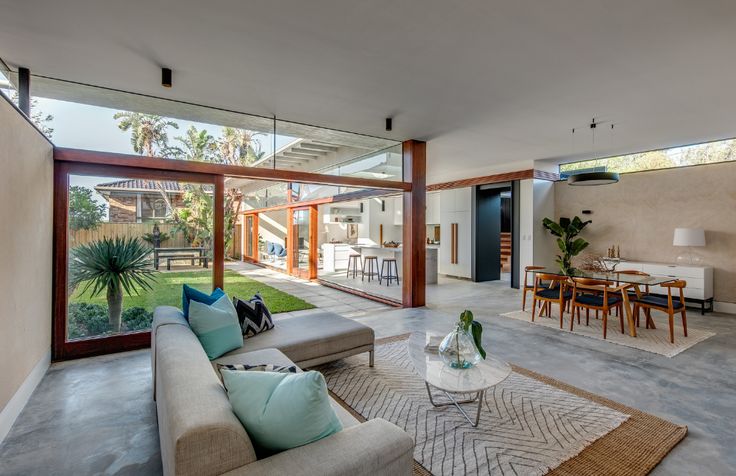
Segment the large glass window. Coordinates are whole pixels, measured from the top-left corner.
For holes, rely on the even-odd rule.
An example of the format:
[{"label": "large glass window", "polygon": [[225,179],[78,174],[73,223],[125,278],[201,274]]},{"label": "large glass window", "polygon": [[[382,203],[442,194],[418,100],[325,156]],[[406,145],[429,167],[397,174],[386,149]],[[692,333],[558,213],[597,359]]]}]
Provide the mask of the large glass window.
[{"label": "large glass window", "polygon": [[623,173],[715,163],[736,160],[736,139],[723,140],[687,146],[656,150],[639,153],[561,164],[559,168],[560,173],[563,178],[576,173],[596,171],[607,171]]},{"label": "large glass window", "polygon": [[68,236],[68,259],[66,340],[70,342],[150,330],[154,307],[161,305],[181,306],[181,284],[186,283],[207,292],[212,290],[213,212],[212,185],[205,184],[109,177],[71,175],[69,179]]}]

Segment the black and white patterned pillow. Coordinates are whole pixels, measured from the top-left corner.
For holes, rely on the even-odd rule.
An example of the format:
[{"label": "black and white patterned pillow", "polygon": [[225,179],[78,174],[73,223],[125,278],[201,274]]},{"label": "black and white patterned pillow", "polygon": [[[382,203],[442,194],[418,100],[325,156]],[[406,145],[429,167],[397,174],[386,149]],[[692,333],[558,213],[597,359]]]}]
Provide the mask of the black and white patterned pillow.
[{"label": "black and white patterned pillow", "polygon": [[261,296],[257,293],[254,297],[246,301],[233,297],[233,303],[238,315],[243,336],[248,337],[254,336],[261,332],[269,330],[274,327],[273,321],[270,313]]},{"label": "black and white patterned pillow", "polygon": [[245,371],[263,371],[272,372],[293,373],[297,373],[298,369],[296,365],[286,366],[282,366],[271,364],[259,364],[255,365],[237,364],[218,364],[218,368],[221,372],[222,370]]},{"label": "black and white patterned pillow", "polygon": [[246,364],[218,364],[218,377],[224,386],[224,379],[222,375],[222,370],[241,371],[263,371],[270,372],[293,373],[298,373],[298,369],[295,365],[289,366],[282,366],[270,364],[244,365]]}]

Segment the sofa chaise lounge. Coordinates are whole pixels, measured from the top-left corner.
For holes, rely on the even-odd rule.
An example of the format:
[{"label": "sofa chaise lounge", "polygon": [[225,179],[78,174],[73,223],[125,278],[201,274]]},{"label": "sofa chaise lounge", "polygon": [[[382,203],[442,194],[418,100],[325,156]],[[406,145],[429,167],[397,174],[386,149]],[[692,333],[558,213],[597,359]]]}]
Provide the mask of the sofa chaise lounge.
[{"label": "sofa chaise lounge", "polygon": [[331,403],[344,427],[342,431],[310,444],[259,459],[244,427],[233,412],[226,393],[215,369],[218,363],[255,365],[262,364],[311,366],[369,351],[371,366],[373,362],[374,333],[369,327],[335,314],[317,311],[303,316],[275,320],[275,328],[247,339],[243,347],[210,362],[198,340],[179,309],[163,305],[155,310],[152,328],[152,368],[164,475],[219,475],[238,476],[286,474],[293,475],[411,475],[413,465],[413,439],[402,430],[381,418],[361,423],[332,398]]}]

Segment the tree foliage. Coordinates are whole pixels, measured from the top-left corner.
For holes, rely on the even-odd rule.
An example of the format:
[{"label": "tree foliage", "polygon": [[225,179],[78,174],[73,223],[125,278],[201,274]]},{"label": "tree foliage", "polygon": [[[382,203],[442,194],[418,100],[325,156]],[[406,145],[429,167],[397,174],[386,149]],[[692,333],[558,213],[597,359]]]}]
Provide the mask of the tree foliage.
[{"label": "tree foliage", "polygon": [[71,186],[69,190],[69,228],[74,231],[85,229],[83,230],[95,229],[99,226],[105,215],[106,205],[97,203],[93,198],[93,191],[88,188],[80,186]]},{"label": "tree foliage", "polygon": [[118,237],[106,238],[75,247],[71,250],[69,266],[69,284],[73,287],[82,286],[81,294],[91,289],[92,298],[106,290],[110,326],[115,333],[121,330],[121,321],[123,294],[138,294],[140,290],[152,290],[151,283],[155,278],[150,257],[151,249],[136,238]]}]

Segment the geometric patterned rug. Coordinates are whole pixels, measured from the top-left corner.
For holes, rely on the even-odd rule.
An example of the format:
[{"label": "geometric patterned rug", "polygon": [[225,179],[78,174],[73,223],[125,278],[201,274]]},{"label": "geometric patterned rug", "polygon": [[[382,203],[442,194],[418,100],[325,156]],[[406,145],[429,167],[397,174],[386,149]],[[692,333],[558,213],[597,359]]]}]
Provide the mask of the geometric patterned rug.
[{"label": "geometric patterned rug", "polygon": [[[415,440],[415,459],[427,473],[438,475],[513,474],[543,475],[579,454],[594,442],[618,427],[630,417],[625,413],[514,371],[506,380],[487,392],[483,404],[479,426],[473,429],[454,406],[436,408],[429,402],[424,382],[414,370],[405,341],[397,340],[376,347],[376,365],[372,369],[366,365],[364,355],[317,367],[324,375],[331,393],[364,419],[383,418],[406,430]],[[433,394],[438,402],[442,397],[438,393]]]},{"label": "geometric patterned rug", "polygon": [[[607,330],[607,338],[603,340],[602,333],[602,319],[595,319],[592,311],[588,326],[585,325],[585,314],[581,311],[581,322],[579,326],[576,320],[572,333],[624,346],[631,347],[669,357],[673,357],[700,342],[717,334],[688,325],[688,336],[684,337],[679,315],[675,316],[674,332],[675,338],[674,344],[669,341],[669,329],[666,315],[657,313],[653,310],[652,314],[655,319],[656,329],[647,329],[643,325],[637,328],[637,337],[632,337],[628,334],[627,321],[624,317],[624,329],[625,333],[621,334],[619,318],[612,314],[608,319]],[[553,309],[552,318],[545,316],[541,317],[537,315],[534,322],[531,321],[531,311],[515,311],[503,314],[500,316],[527,322],[531,325],[540,325],[561,332],[569,332],[570,314],[565,312],[562,330],[559,326],[559,313],[558,309]]]}]

